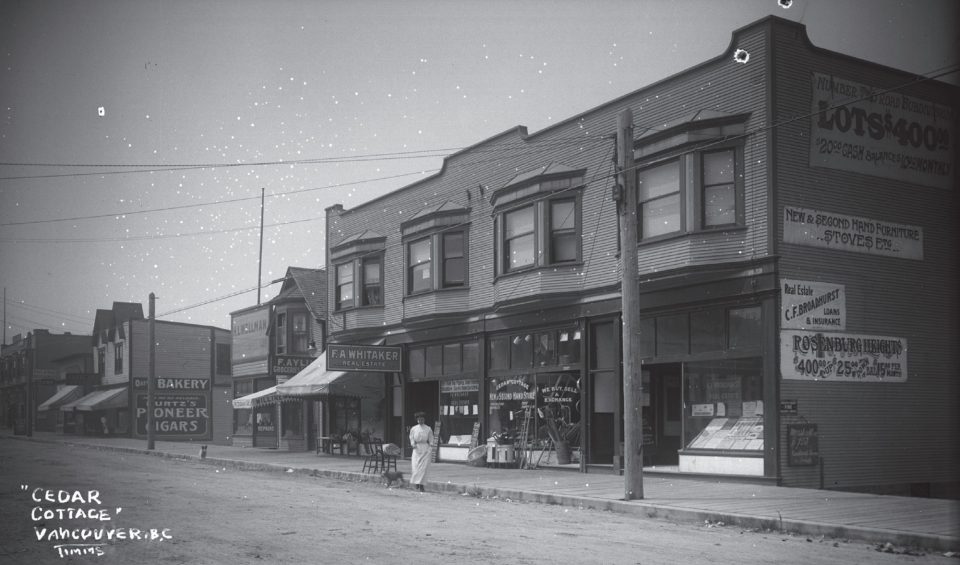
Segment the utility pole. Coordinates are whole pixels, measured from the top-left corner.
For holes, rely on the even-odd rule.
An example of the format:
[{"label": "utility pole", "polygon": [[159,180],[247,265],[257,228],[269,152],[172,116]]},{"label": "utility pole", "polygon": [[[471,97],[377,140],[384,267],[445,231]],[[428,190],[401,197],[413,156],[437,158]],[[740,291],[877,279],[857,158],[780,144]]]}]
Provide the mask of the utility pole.
[{"label": "utility pole", "polygon": [[260,227],[259,255],[258,258],[258,274],[257,297],[257,305],[261,305],[261,291],[262,269],[263,236],[264,206],[264,189],[262,186],[261,191],[261,204]]},{"label": "utility pole", "polygon": [[617,146],[619,181],[618,195],[621,250],[622,339],[623,343],[622,362],[623,367],[624,429],[624,478],[625,500],[644,499],[642,470],[643,452],[642,384],[639,359],[640,345],[637,231],[637,190],[633,154],[633,113],[628,107],[618,114],[617,127]]},{"label": "utility pole", "polygon": [[154,412],[154,400],[156,373],[156,352],[155,319],[155,295],[152,291],[149,296],[149,372],[147,386],[147,432],[148,450],[155,450]]}]

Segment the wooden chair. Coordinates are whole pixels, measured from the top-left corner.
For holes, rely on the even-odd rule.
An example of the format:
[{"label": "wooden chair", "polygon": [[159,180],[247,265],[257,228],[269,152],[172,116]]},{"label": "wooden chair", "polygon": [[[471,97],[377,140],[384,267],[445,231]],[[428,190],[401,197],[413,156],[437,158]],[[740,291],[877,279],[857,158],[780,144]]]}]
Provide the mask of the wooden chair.
[{"label": "wooden chair", "polygon": [[364,459],[362,470],[363,473],[369,472],[376,473],[380,472],[383,465],[384,456],[382,448],[382,441],[378,438],[371,438],[365,443],[367,454]]},{"label": "wooden chair", "polygon": [[398,455],[384,451],[382,443],[378,443],[377,448],[381,456],[381,471],[397,471],[397,463]]}]

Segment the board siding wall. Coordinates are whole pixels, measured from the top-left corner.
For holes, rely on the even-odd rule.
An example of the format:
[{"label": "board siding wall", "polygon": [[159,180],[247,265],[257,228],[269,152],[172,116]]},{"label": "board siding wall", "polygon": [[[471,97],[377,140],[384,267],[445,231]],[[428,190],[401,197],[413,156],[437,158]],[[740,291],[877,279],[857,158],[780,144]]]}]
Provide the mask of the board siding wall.
[{"label": "board siding wall", "polygon": [[[618,233],[616,207],[610,197],[617,115],[626,106],[634,112],[635,131],[689,115],[698,110],[714,110],[734,114],[749,112],[748,131],[766,126],[764,63],[766,52],[763,26],[745,31],[736,43],[751,53],[750,65],[735,63],[732,54],[598,108],[533,135],[525,136],[521,128],[511,130],[446,159],[442,173],[351,210],[328,213],[328,245],[332,246],[369,228],[386,237],[384,308],[348,310],[331,316],[331,335],[346,330],[399,325],[405,319],[439,313],[491,310],[500,303],[555,293],[606,291],[620,282],[616,244]],[[496,278],[493,209],[489,202],[490,194],[516,176],[553,162],[586,170],[581,212],[581,252],[584,263],[575,267],[547,268]],[[764,146],[767,133],[750,136],[744,144],[745,229],[728,232],[694,233],[664,242],[641,246],[638,270],[646,274],[699,264],[740,261],[768,255],[767,184]],[[405,298],[404,243],[400,235],[400,223],[422,210],[446,202],[470,210],[469,241],[469,293],[441,292]],[[335,268],[329,268],[329,288],[335,288]],[[333,293],[329,293],[329,310],[334,313]]]},{"label": "board siding wall", "polygon": [[[799,414],[781,421],[780,442],[786,446],[786,424],[802,419],[818,425],[825,488],[862,488],[880,485],[954,481],[958,464],[957,431],[957,298],[955,288],[958,273],[956,217],[957,203],[956,190],[944,190],[855,173],[809,166],[811,119],[804,119],[777,128],[777,237],[780,253],[780,277],[846,285],[847,332],[906,338],[908,379],[905,383],[780,381],[780,398],[798,401]],[[783,243],[782,206],[796,206],[922,227],[924,244],[922,261],[815,248]],[[814,72],[831,74],[878,88],[892,88],[911,81],[913,76],[809,48],[799,32],[775,34],[776,113],[773,121],[784,121],[811,112],[811,81]],[[788,467],[785,449],[781,454],[782,483],[792,486],[819,487],[819,468]],[[941,86],[925,83],[907,88],[905,93],[936,102],[955,105]]]}]

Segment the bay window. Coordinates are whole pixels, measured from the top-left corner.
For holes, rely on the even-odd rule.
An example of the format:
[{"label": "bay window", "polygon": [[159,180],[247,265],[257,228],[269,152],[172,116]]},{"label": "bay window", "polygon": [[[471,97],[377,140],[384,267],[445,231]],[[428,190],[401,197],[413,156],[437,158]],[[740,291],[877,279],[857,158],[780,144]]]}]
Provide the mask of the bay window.
[{"label": "bay window", "polygon": [[382,305],[382,262],[380,256],[364,258],[362,261],[362,306]]},{"label": "bay window", "polygon": [[718,151],[707,152],[702,155],[702,180],[703,184],[702,197],[702,220],[704,228],[736,224],[737,220],[736,190],[735,177],[736,170],[735,163],[735,150],[731,148]]},{"label": "bay window", "polygon": [[680,190],[680,174],[679,161],[673,160],[638,172],[638,217],[640,224],[638,231],[642,240],[662,235],[681,231],[682,225]]},{"label": "bay window", "polygon": [[336,266],[336,306],[338,310],[349,308],[354,305],[354,268],[353,261]]}]

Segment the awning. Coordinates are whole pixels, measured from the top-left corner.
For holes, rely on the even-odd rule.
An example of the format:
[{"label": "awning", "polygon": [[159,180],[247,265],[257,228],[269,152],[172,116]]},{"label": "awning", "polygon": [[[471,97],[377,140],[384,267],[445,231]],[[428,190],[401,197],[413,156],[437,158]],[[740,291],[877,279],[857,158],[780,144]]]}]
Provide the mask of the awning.
[{"label": "awning", "polygon": [[273,386],[233,400],[232,403],[234,409],[250,409],[262,406],[276,403],[277,399],[277,387]]},{"label": "awning", "polygon": [[61,410],[69,412],[74,410],[81,411],[95,411],[126,407],[128,404],[128,387],[126,387],[95,391],[77,400],[61,406]]},{"label": "awning", "polygon": [[326,367],[326,355],[322,354],[289,380],[276,386],[277,393],[282,396],[311,396],[329,394],[331,384],[349,373],[342,371],[328,371]]},{"label": "awning", "polygon": [[53,409],[65,403],[71,402],[79,398],[82,394],[82,389],[76,385],[67,385],[60,389],[52,396],[37,407],[37,411],[45,411]]}]

